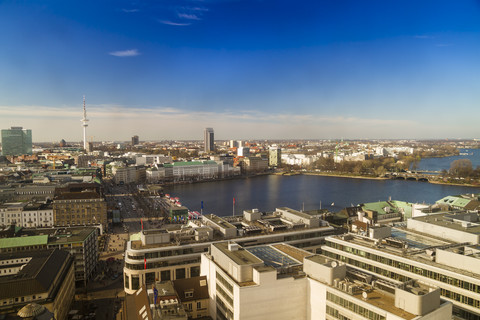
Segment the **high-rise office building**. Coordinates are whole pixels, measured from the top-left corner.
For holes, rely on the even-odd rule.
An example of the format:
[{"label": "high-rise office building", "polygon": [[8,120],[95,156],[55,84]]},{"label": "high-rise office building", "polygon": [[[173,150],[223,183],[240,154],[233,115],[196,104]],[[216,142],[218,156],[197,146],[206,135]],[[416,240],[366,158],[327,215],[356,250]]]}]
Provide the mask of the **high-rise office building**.
[{"label": "high-rise office building", "polygon": [[274,146],[273,146],[269,148],[269,166],[272,167],[276,167],[280,165],[281,163],[281,148]]},{"label": "high-rise office building", "polygon": [[21,127],[11,127],[11,129],[4,129],[1,131],[2,139],[2,155],[7,156],[14,156],[28,154],[32,154],[32,133],[30,129],[24,129]]},{"label": "high-rise office building", "polygon": [[214,132],[213,128],[205,128],[204,133],[204,151],[206,152],[210,152],[214,151]]},{"label": "high-rise office building", "polygon": [[131,142],[132,146],[138,145],[139,143],[139,137],[138,135],[134,135],[131,139]]}]

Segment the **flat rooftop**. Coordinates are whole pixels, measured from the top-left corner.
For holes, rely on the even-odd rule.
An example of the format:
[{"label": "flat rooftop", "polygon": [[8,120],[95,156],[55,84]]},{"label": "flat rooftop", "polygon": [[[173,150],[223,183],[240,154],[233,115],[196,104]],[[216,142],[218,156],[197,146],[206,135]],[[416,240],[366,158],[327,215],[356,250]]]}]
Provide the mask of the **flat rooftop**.
[{"label": "flat rooftop", "polygon": [[369,286],[364,290],[367,291],[368,296],[366,300],[362,298],[363,290],[357,292],[351,295],[356,298],[362,300],[371,305],[382,309],[386,311],[402,318],[403,319],[410,320],[416,318],[417,316],[402,309],[395,307],[395,296],[393,295],[378,289],[373,289]]},{"label": "flat rooftop", "polygon": [[292,266],[301,265],[303,261],[302,262],[295,259],[276,248],[272,246],[268,245],[253,247],[245,249],[257,257],[262,260],[265,265],[273,267],[277,269],[278,268],[288,266]]},{"label": "flat rooftop", "polygon": [[225,220],[220,217],[213,214],[210,214],[203,216],[221,227],[227,229],[232,228],[236,229],[236,227],[232,224]]},{"label": "flat rooftop", "polygon": [[310,219],[314,218],[310,215],[287,207],[280,207],[276,209],[285,211],[289,213],[305,219]]},{"label": "flat rooftop", "polygon": [[422,236],[422,235],[398,229],[392,228],[391,233],[391,238],[398,239],[408,244],[410,248],[423,249],[434,246],[439,246],[449,244],[451,243],[438,240],[434,238]]},{"label": "flat rooftop", "polygon": [[[445,264],[435,262],[425,258],[425,253],[426,249],[409,248],[405,251],[400,248],[387,244],[389,243],[382,242],[380,247],[376,246],[373,240],[366,237],[364,237],[357,235],[350,234],[346,235],[338,235],[332,236],[329,238],[338,239],[343,239],[345,241],[369,248],[374,248],[378,251],[400,256],[408,259],[439,268],[464,275],[472,278],[472,273],[462,269],[455,268]],[[437,246],[443,249],[451,247],[457,247],[463,245],[458,243],[446,242],[432,237],[430,238],[424,235],[417,234],[418,237],[422,239],[429,239],[438,241],[444,244]],[[414,232],[410,232],[408,233],[415,234]]]},{"label": "flat rooftop", "polygon": [[480,235],[480,223],[476,222],[464,221],[464,217],[469,216],[469,214],[455,214],[447,213],[445,214],[439,214],[424,216],[413,218],[415,220],[422,221],[430,224],[447,228],[473,234]]},{"label": "flat rooftop", "polygon": [[228,242],[221,242],[219,243],[211,244],[216,247],[223,253],[236,263],[239,265],[263,264],[262,260],[252,253],[240,247],[234,251],[230,251],[228,248]]}]

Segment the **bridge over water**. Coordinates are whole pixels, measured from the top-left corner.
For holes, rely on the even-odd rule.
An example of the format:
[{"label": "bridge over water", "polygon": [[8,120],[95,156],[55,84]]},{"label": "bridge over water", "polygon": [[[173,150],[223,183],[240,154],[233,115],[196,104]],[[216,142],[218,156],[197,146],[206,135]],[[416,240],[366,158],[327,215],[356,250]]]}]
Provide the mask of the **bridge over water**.
[{"label": "bridge over water", "polygon": [[416,172],[407,172],[403,173],[387,174],[386,177],[388,177],[392,179],[402,180],[421,181],[427,182],[433,180],[437,180],[439,176],[440,171],[420,171]]}]

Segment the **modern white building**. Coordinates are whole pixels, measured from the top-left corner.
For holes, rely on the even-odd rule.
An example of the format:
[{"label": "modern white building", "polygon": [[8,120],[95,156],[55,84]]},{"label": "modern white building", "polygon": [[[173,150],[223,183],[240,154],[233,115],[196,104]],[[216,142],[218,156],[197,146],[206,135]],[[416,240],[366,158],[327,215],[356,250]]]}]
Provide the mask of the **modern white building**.
[{"label": "modern white building", "polygon": [[309,165],[318,160],[318,157],[316,156],[307,155],[303,154],[281,154],[281,158],[282,162],[288,165],[292,165],[305,166]]},{"label": "modern white building", "polygon": [[[372,229],[365,236],[353,234],[327,237],[321,253],[331,258],[345,263],[350,267],[355,267],[374,274],[382,279],[398,283],[416,279],[439,287],[442,298],[453,303],[453,314],[461,319],[480,319],[480,257],[478,245],[467,242],[459,243],[448,239],[447,233],[437,233],[432,225],[428,230],[429,236],[407,229],[396,229],[388,230],[387,227]],[[434,222],[437,215],[429,216]],[[438,238],[437,234],[446,236]]]},{"label": "modern white building", "polygon": [[210,315],[215,319],[276,319],[371,319],[376,320],[425,319],[451,319],[452,303],[441,301],[438,288],[423,282],[411,281],[385,288],[377,278],[320,255],[314,255],[306,251],[284,244],[275,244],[244,248],[233,242],[212,243],[209,253],[202,254],[201,267],[201,274],[207,276],[210,299]]},{"label": "modern white building", "polygon": [[234,167],[229,162],[219,161],[207,160],[205,161],[195,161],[175,162],[153,167],[146,170],[146,178],[148,182],[153,183],[168,181],[178,182],[179,181],[191,181],[206,180],[221,177],[226,177],[238,175],[241,173],[240,168]]},{"label": "modern white building", "polygon": [[125,255],[124,276],[124,288],[126,293],[132,294],[139,288],[142,283],[151,284],[157,279],[161,281],[188,278],[200,275],[200,257],[202,253],[208,251],[211,244],[229,238],[244,246],[250,246],[282,242],[288,243],[298,247],[313,251],[321,246],[325,237],[334,234],[336,230],[323,220],[317,227],[310,227],[305,223],[291,220],[280,212],[263,213],[253,208],[253,210],[245,211],[243,216],[227,217],[220,217],[213,215],[204,216],[204,220],[191,221],[188,225],[168,225],[161,229],[143,231],[128,242]]},{"label": "modern white building", "polygon": [[146,155],[136,156],[135,161],[136,159],[136,165],[144,165],[149,166],[154,164],[158,164],[171,163],[172,161],[172,157],[159,154],[155,155]]},{"label": "modern white building", "polygon": [[246,147],[239,147],[237,150],[237,156],[245,157],[249,157],[250,155],[250,148]]}]

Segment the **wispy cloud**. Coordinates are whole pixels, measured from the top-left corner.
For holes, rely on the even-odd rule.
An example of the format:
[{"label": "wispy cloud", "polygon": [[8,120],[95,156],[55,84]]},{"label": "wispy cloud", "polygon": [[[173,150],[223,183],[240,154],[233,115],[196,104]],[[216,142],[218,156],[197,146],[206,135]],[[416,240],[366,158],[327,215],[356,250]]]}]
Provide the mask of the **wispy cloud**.
[{"label": "wispy cloud", "polygon": [[[136,107],[108,104],[99,105],[89,104],[87,108],[87,115],[90,120],[89,133],[100,139],[126,139],[133,134],[138,134],[148,139],[189,139],[200,137],[204,127],[212,126],[222,136],[229,139],[233,132],[236,138],[324,138],[337,137],[341,132],[343,137],[361,138],[367,136],[383,137],[390,128],[395,127],[403,128],[405,132],[421,127],[415,120],[389,119],[372,119],[356,117],[334,116],[329,116],[318,114],[272,113],[254,110],[244,110],[237,112],[227,110],[222,112],[204,111],[195,111],[164,106]],[[50,107],[42,106],[0,106],[0,126],[7,127],[21,122],[24,127],[34,130],[36,141],[49,141],[50,137],[61,132],[65,139],[81,140],[81,126],[79,121],[82,115],[82,108],[80,102],[77,106]],[[179,127],[186,128],[180,133],[175,129]],[[160,125],[163,129],[161,134],[157,129]],[[56,128],[52,132],[49,128]],[[58,140],[62,137],[54,137]]]},{"label": "wispy cloud", "polygon": [[177,26],[187,26],[191,25],[191,23],[187,23],[175,22],[167,20],[158,20],[158,22],[159,22],[166,25]]},{"label": "wispy cloud", "polygon": [[141,54],[137,49],[131,49],[127,50],[119,51],[109,52],[109,56],[110,55],[118,57],[130,57],[137,56]]},{"label": "wispy cloud", "polygon": [[434,45],[437,47],[447,47],[452,46],[452,44],[446,43],[441,43]]},{"label": "wispy cloud", "polygon": [[431,39],[435,38],[433,36],[425,35],[415,35],[414,38],[419,39]]},{"label": "wispy cloud", "polygon": [[205,12],[209,11],[209,9],[205,7],[182,7],[183,9],[191,11],[196,11]]},{"label": "wispy cloud", "polygon": [[183,19],[192,20],[201,20],[201,19],[198,15],[192,14],[182,13],[178,13],[178,17]]},{"label": "wispy cloud", "polygon": [[141,11],[138,9],[127,9],[123,8],[122,11],[126,13],[133,13]]}]

